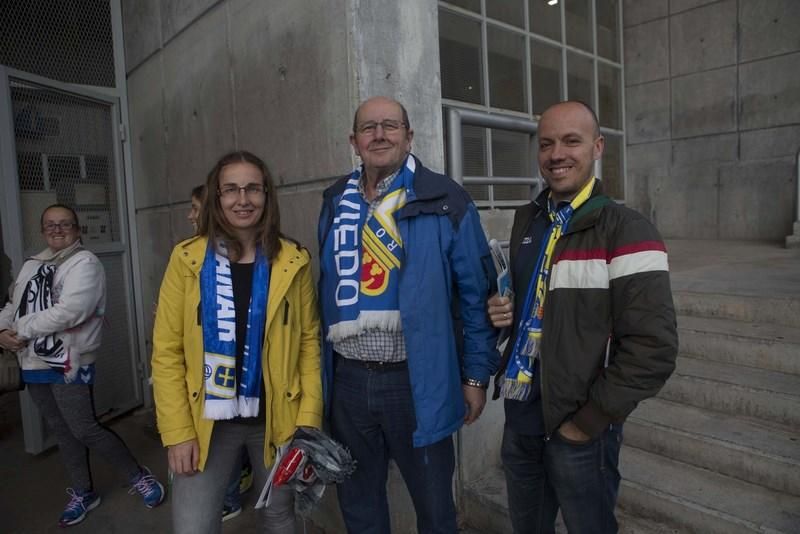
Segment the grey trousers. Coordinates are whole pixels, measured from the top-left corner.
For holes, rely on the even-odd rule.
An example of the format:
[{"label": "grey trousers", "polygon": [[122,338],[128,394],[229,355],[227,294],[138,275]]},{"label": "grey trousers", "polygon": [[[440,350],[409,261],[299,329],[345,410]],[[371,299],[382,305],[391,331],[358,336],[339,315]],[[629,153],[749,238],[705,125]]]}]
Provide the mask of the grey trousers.
[{"label": "grey trousers", "polygon": [[[268,471],[263,462],[264,452],[265,424],[248,424],[232,421],[216,421],[214,425],[209,451],[204,470],[192,475],[175,475],[172,490],[172,506],[173,532],[177,534],[217,534],[221,533],[223,500],[235,464],[241,456],[241,447],[246,447],[252,464],[254,481],[254,498],[259,495],[267,479]],[[257,510],[258,532],[273,534],[295,534],[294,493],[287,485],[275,489],[270,507]]]},{"label": "grey trousers", "polygon": [[99,423],[95,416],[90,386],[83,384],[30,384],[26,387],[57,441],[65,468],[75,491],[93,490],[88,454],[90,450],[99,454],[109,463],[121,471],[129,481],[139,474],[141,468],[125,444],[119,436]]}]

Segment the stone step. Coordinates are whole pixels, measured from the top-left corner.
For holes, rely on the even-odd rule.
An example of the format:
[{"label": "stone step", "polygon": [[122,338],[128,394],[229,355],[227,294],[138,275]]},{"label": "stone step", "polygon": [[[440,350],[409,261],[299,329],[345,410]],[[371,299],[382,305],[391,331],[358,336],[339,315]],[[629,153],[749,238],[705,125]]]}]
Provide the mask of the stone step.
[{"label": "stone step", "polygon": [[750,366],[800,375],[800,328],[778,325],[745,322],[728,319],[697,317],[683,315],[678,317],[678,325],[681,352],[693,355],[698,358]]},{"label": "stone step", "polygon": [[715,362],[684,356],[678,356],[676,369],[659,394],[660,398],[696,407],[738,416],[745,416],[768,421],[794,428],[800,428],[800,376],[738,365]]},{"label": "stone step", "polygon": [[[487,469],[485,476],[478,480],[466,485],[462,495],[462,516],[464,525],[461,531],[466,533],[497,534],[509,534],[513,532],[509,517],[507,495],[504,475],[500,468],[492,467]],[[675,529],[656,521],[633,516],[618,507],[615,512],[619,525],[619,534],[678,534]],[[562,519],[559,513],[556,524],[556,534],[568,534]]]},{"label": "stone step", "polygon": [[754,323],[771,324],[800,328],[800,299],[795,298],[767,297],[728,294],[683,290],[674,290],[673,295],[676,311],[680,315],[699,317],[729,319]]},{"label": "stone step", "polygon": [[800,498],[778,492],[710,471],[679,462],[626,445],[621,451],[620,468],[623,479],[620,490],[619,505],[627,512],[638,517],[649,518],[665,523],[681,532],[694,532],[706,534],[783,533],[796,533],[800,520]]},{"label": "stone step", "polygon": [[736,417],[655,398],[642,402],[627,420],[624,429],[624,442],[634,447],[776,490],[800,496],[800,435],[795,431],[741,417]]}]

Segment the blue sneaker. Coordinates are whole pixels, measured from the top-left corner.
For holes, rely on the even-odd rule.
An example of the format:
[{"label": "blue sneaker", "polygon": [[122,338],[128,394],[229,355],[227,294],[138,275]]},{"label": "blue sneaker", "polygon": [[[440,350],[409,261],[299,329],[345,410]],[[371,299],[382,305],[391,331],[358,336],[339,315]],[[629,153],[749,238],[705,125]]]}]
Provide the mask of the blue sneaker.
[{"label": "blue sneaker", "polygon": [[154,508],[163,502],[165,495],[164,486],[158,482],[147,467],[141,467],[141,472],[131,482],[131,487],[128,493],[132,495],[136,493],[140,494],[143,498],[145,505],[149,508]]},{"label": "blue sneaker", "polygon": [[92,491],[76,491],[72,488],[67,488],[66,492],[70,495],[71,499],[62,513],[58,524],[62,527],[72,526],[83,521],[88,513],[99,505],[101,501],[100,496]]}]

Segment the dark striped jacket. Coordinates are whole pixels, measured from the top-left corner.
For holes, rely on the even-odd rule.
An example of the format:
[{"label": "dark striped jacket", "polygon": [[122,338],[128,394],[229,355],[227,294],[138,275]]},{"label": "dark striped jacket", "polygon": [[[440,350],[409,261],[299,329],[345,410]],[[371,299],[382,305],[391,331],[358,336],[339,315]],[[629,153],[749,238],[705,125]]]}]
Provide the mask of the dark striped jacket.
[{"label": "dark striped jacket", "polygon": [[[666,248],[655,227],[639,213],[614,202],[604,195],[598,183],[590,199],[574,213],[567,232],[556,245],[545,305],[541,354],[542,405],[546,434],[550,434],[570,418],[583,431],[594,438],[613,422],[622,422],[641,401],[656,394],[674,369],[678,343],[675,315],[670,286]],[[534,201],[518,209],[515,215],[510,244],[512,266],[523,238],[535,217],[546,217],[547,189]],[[495,381],[497,394],[513,344],[526,288],[515,287],[517,302],[514,312],[514,327]]]}]

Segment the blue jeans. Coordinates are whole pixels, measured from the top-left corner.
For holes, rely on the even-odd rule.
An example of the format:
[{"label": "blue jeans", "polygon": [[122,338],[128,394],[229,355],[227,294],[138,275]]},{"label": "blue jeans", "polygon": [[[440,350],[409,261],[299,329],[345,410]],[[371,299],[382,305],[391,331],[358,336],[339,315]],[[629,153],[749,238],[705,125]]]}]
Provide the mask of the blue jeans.
[{"label": "blue jeans", "polygon": [[412,438],[416,423],[408,370],[404,367],[381,370],[371,370],[338,357],[335,374],[331,412],[331,426],[333,437],[345,445],[357,462],[357,469],[351,478],[338,485],[338,499],[349,534],[386,534],[391,531],[386,487],[389,458],[395,461],[405,482],[415,508],[418,534],[455,534],[457,530],[452,485],[455,464],[452,437],[447,438],[426,447],[414,448]]},{"label": "blue jeans", "polygon": [[618,528],[614,513],[620,479],[618,464],[622,435],[622,425],[612,425],[598,437],[586,443],[568,442],[555,431],[548,441],[542,436],[530,436],[518,434],[506,426],[504,432],[501,453],[507,484],[510,515],[515,534],[553,534],[556,516],[559,509],[570,533],[589,534],[601,534],[616,533]]}]

